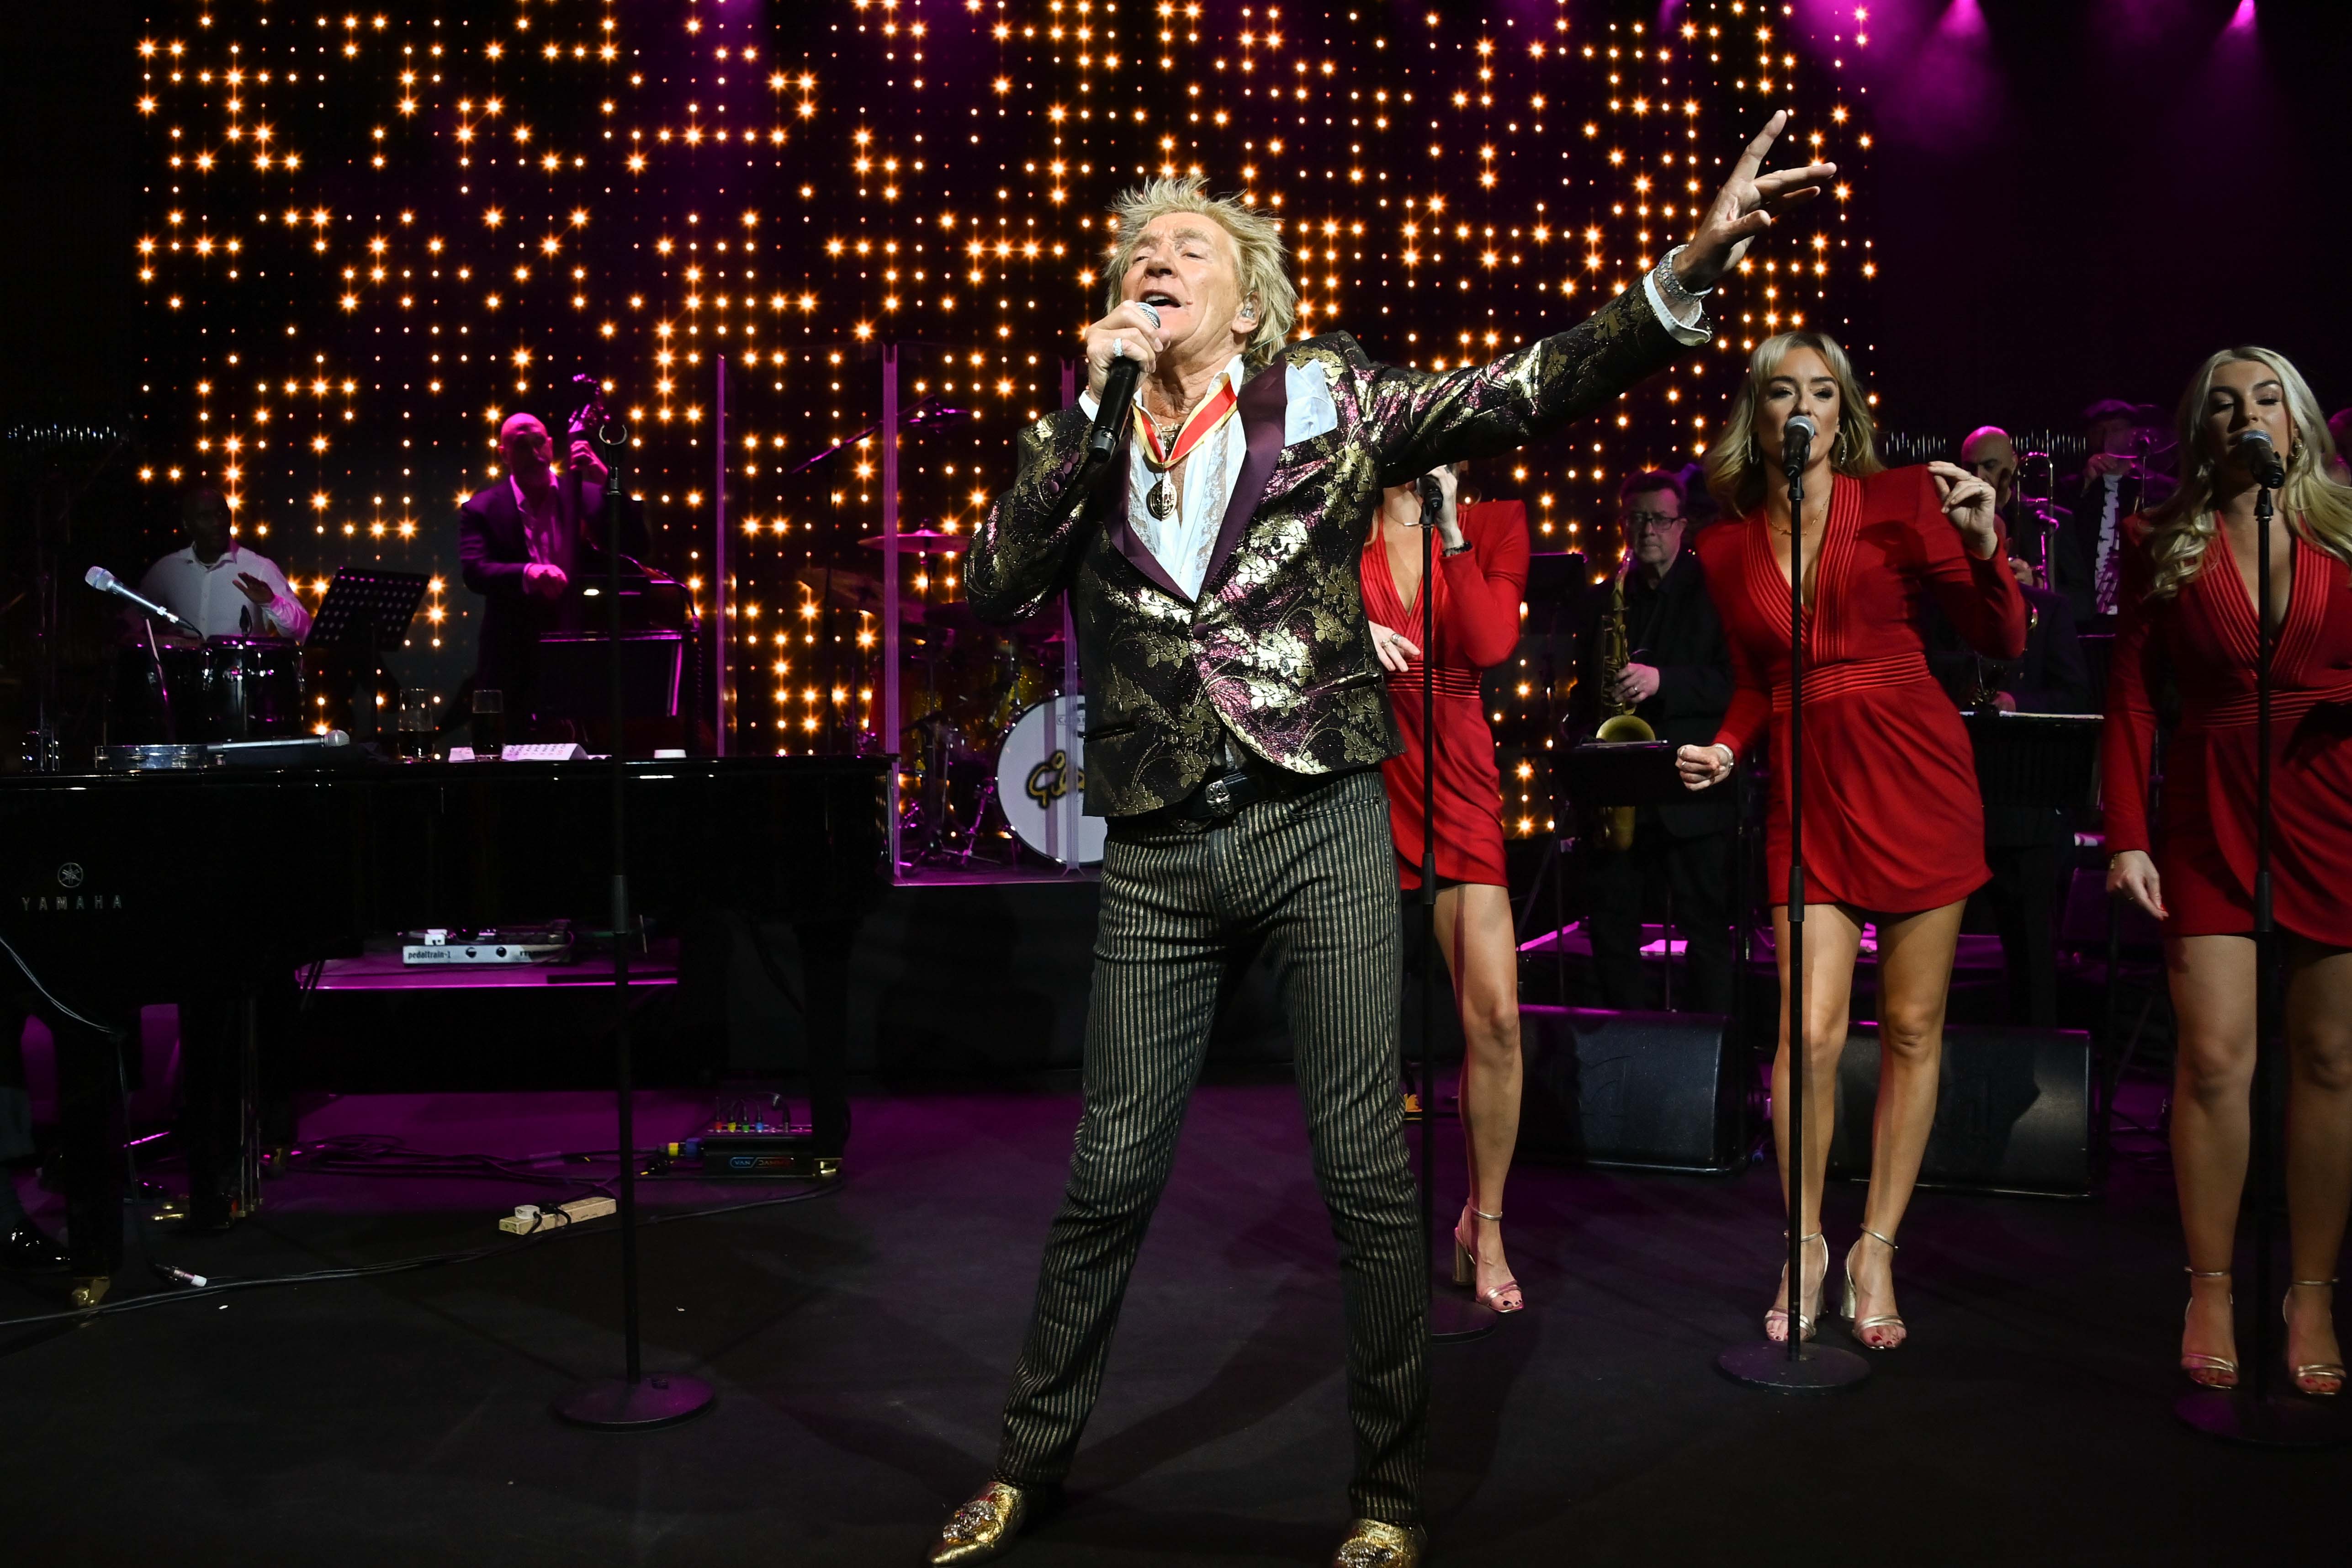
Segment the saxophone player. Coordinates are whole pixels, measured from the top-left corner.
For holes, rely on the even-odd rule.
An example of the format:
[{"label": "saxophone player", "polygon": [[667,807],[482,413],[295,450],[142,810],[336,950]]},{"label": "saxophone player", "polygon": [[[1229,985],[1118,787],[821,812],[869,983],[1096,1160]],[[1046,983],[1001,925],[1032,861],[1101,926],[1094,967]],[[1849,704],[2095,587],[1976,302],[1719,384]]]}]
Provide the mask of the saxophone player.
[{"label": "saxophone player", "polygon": [[[1581,639],[1570,720],[1578,738],[1592,735],[1612,715],[1632,713],[1660,740],[1703,746],[1713,739],[1730,700],[1732,679],[1724,635],[1687,531],[1685,486],[1672,473],[1647,470],[1627,478],[1621,489],[1619,521],[1626,548],[1616,574],[1598,585]],[[1729,859],[1734,803],[1728,782],[1690,797],[1633,812],[1629,844],[1604,844],[1601,813],[1584,811],[1580,834],[1590,847],[1588,931],[1601,1003],[1614,1009],[1654,1005],[1644,982],[1640,950],[1645,910],[1665,915],[1686,942],[1687,962],[1672,1000],[1690,1011],[1727,1012],[1731,994]]]}]

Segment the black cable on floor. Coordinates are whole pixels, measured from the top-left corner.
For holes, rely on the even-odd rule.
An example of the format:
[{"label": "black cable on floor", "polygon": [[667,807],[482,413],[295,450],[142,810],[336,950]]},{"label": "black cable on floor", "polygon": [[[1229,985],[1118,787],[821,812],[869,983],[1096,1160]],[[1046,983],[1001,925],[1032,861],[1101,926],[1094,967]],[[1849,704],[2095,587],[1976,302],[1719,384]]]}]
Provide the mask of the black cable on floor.
[{"label": "black cable on floor", "polygon": [[[299,1284],[336,1281],[424,1269],[509,1256],[561,1237],[584,1233],[613,1236],[618,1226],[602,1227],[589,1233],[589,1221],[535,1228],[509,1242],[476,1248],[298,1273],[236,1279],[208,1279],[205,1284],[106,1302],[96,1306],[0,1320],[0,1331],[88,1321],[174,1302],[190,1301],[231,1292]],[[670,1223],[786,1205],[835,1194],[846,1179],[837,1176],[824,1180],[811,1189],[770,1198],[639,1217],[640,1229]],[[0,1348],[1,1357],[26,1346]]]}]

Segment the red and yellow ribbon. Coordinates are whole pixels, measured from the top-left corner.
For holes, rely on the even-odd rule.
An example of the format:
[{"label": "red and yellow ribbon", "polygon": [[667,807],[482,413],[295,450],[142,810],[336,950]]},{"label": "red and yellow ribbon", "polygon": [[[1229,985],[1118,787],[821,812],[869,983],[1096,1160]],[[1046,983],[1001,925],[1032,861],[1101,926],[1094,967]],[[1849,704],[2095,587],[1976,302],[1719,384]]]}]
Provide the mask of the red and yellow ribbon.
[{"label": "red and yellow ribbon", "polygon": [[1139,405],[1133,415],[1149,468],[1155,472],[1165,472],[1183,462],[1237,408],[1238,394],[1231,376],[1223,378],[1215,394],[1206,399],[1180,430],[1171,447],[1163,447],[1157,426]]}]

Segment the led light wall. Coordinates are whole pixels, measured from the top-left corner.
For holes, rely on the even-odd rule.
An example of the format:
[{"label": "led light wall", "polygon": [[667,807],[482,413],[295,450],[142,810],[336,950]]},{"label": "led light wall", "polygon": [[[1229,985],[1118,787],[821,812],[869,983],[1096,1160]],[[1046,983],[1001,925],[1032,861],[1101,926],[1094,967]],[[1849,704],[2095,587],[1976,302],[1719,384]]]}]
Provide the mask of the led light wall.
[{"label": "led light wall", "polygon": [[[1528,0],[1479,6],[1158,4],[1158,0],[506,1],[331,10],[267,0],[157,7],[138,49],[149,181],[136,263],[151,484],[216,483],[235,498],[241,533],[314,594],[340,564],[380,563],[435,576],[412,641],[413,679],[451,690],[469,668],[475,601],[457,583],[455,503],[497,473],[496,424],[516,408],[561,420],[575,373],[604,378],[636,433],[625,454],[663,565],[708,604],[721,466],[730,528],[728,630],[735,747],[791,752],[855,746],[877,722],[879,451],[883,345],[898,347],[901,405],[968,409],[972,417],[910,426],[901,454],[901,527],[965,534],[1008,477],[1017,424],[1061,404],[1076,329],[1100,311],[1105,206],[1140,175],[1197,172],[1280,217],[1300,281],[1302,332],[1353,331],[1374,356],[1444,371],[1577,321],[1683,238],[1746,140],[1776,107],[1796,114],[1783,154],[1834,157],[1838,189],[1785,225],[1720,295],[1716,344],[1568,436],[1479,477],[1489,495],[1527,500],[1537,549],[1614,557],[1613,486],[1630,468],[1687,463],[1705,444],[1749,345],[1783,324],[1846,331],[1876,269],[1854,198],[1869,172],[1868,6]],[[907,716],[1013,704],[1049,679],[971,673],[1017,659],[940,609],[911,624]],[[1565,671],[1533,661],[1492,683],[1517,830],[1540,834],[1552,817],[1544,754]],[[945,541],[898,564],[909,604],[945,607],[959,596],[959,552]],[[726,455],[713,450],[720,358],[728,362]]]}]

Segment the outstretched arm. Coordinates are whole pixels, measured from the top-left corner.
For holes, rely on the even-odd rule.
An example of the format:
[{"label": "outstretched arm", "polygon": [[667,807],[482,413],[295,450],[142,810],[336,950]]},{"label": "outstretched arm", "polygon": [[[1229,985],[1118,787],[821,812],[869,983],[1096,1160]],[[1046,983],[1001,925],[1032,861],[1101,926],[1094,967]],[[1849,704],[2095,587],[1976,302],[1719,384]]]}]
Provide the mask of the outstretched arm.
[{"label": "outstretched arm", "polygon": [[1674,357],[1682,344],[1703,342],[1707,335],[1695,301],[1738,262],[1780,212],[1815,197],[1836,166],[1822,163],[1764,174],[1761,164],[1786,123],[1786,113],[1776,113],[1744,152],[1689,240],[1672,254],[1668,284],[1651,279],[1609,302],[1586,321],[1487,365],[1437,374],[1383,366],[1375,370],[1362,395],[1363,413],[1381,457],[1381,483],[1393,485],[1445,462],[1496,455],[1540,439],[1613,398]]}]

